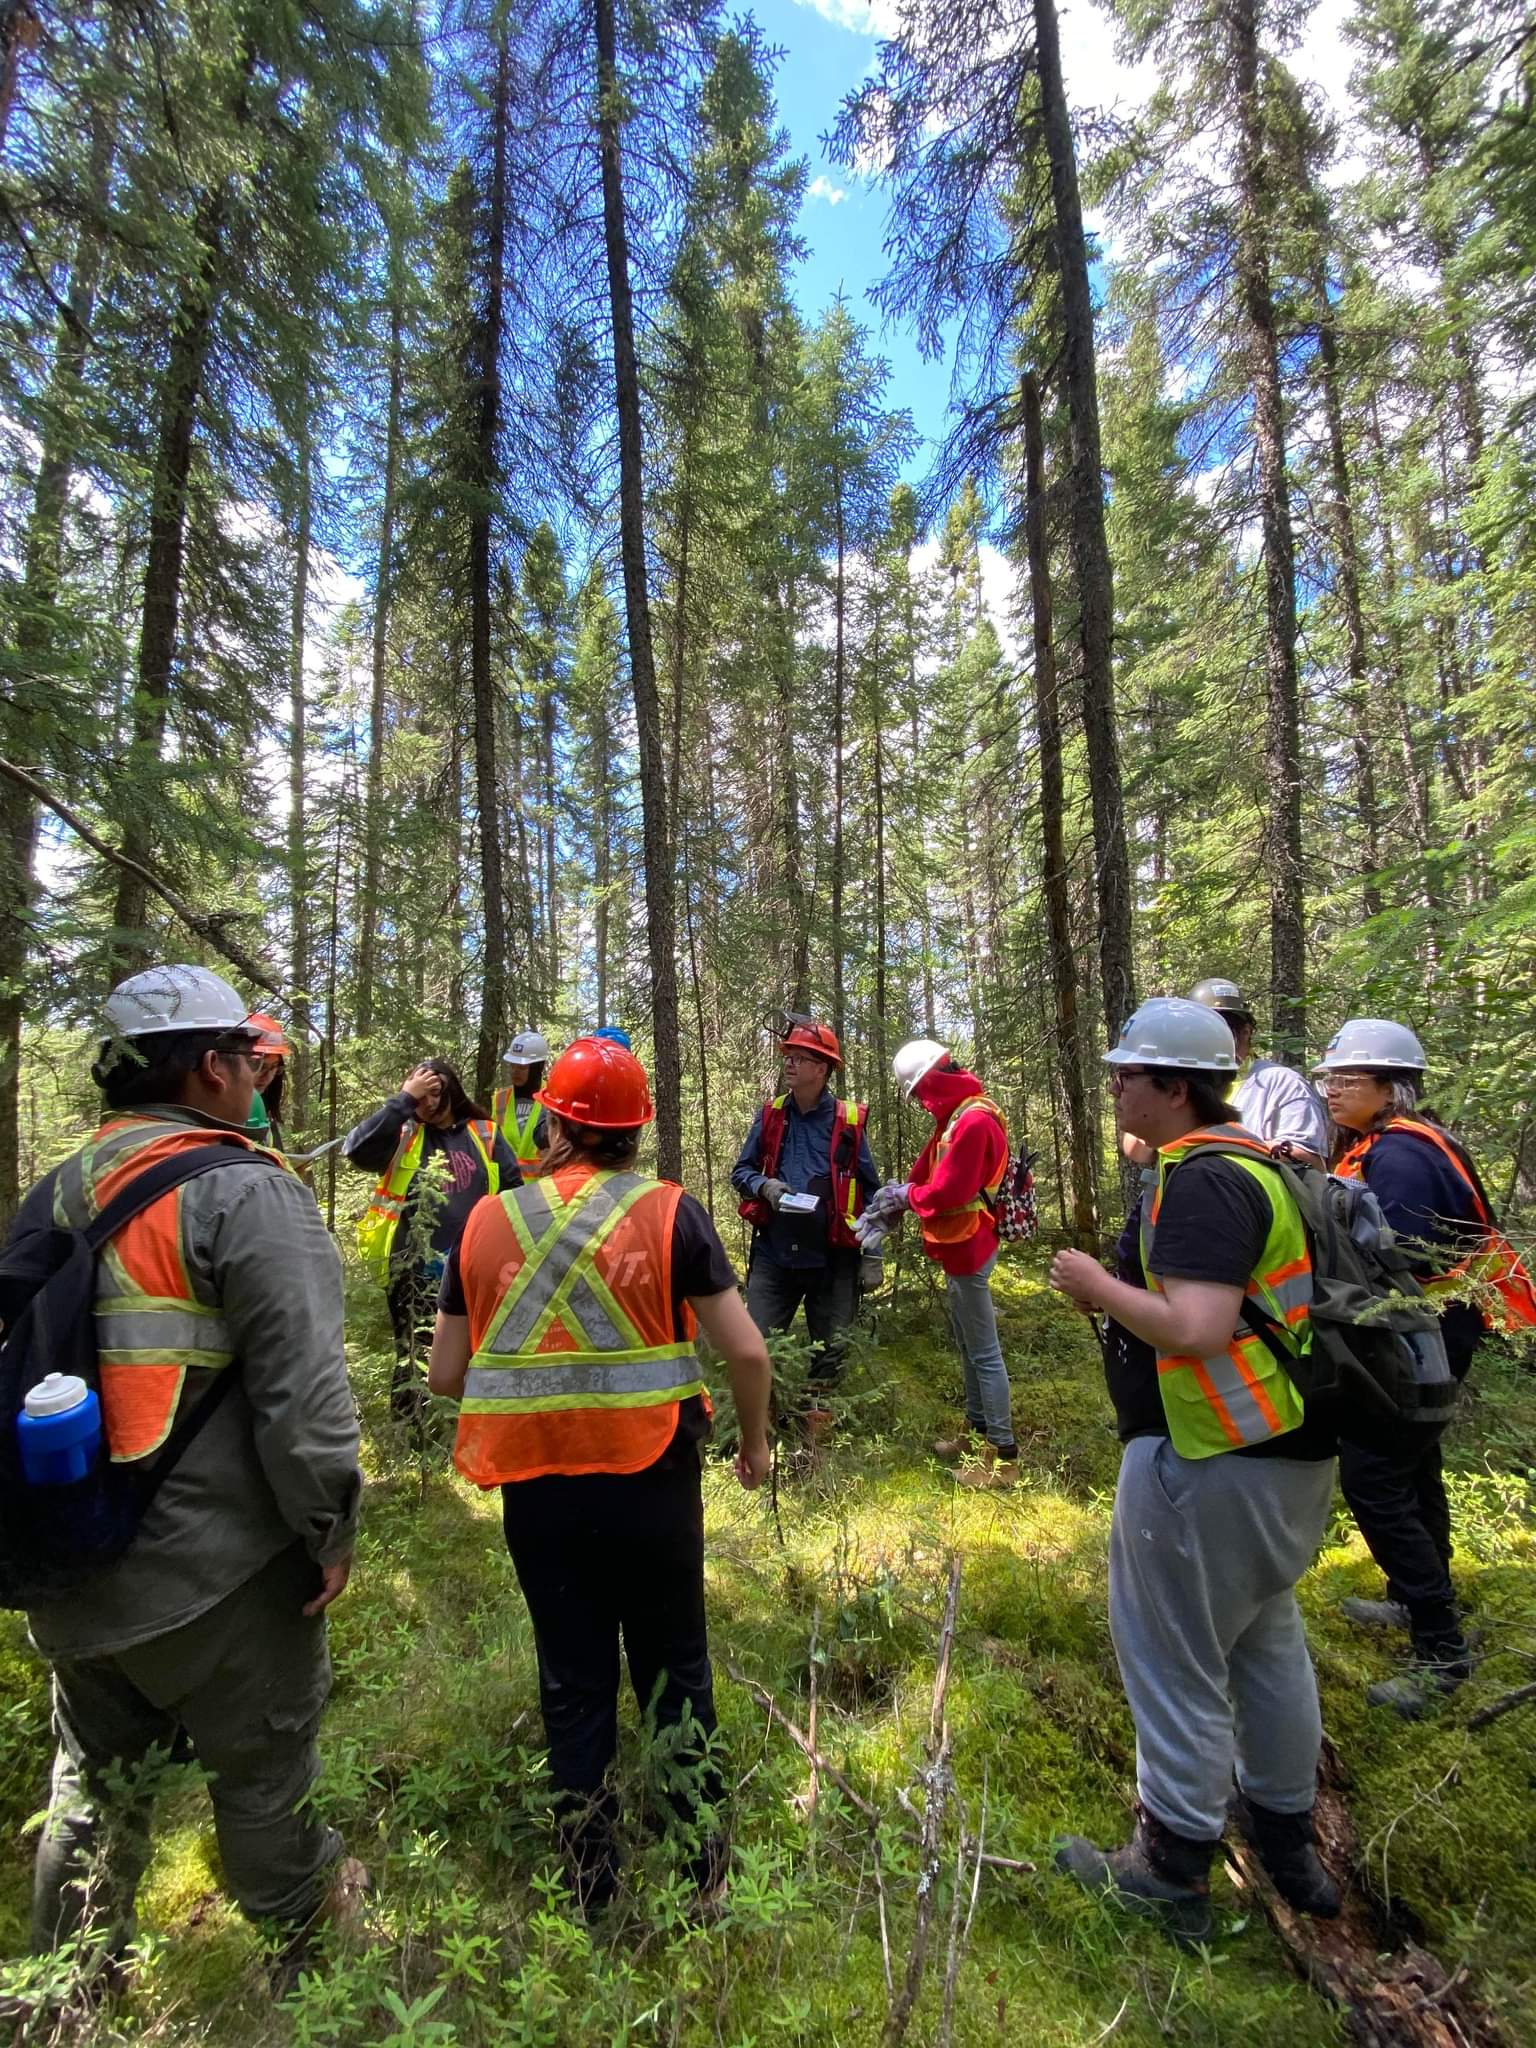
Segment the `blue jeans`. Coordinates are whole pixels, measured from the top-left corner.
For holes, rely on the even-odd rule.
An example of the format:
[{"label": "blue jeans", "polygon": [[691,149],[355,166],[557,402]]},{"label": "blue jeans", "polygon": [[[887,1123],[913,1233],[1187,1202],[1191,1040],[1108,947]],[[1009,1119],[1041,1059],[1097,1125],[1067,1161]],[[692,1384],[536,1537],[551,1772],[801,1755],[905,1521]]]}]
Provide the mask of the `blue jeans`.
[{"label": "blue jeans", "polygon": [[946,1274],[951,1325],[963,1362],[966,1421],[971,1428],[986,1435],[988,1442],[999,1447],[1012,1447],[1016,1442],[1011,1416],[1009,1379],[999,1340],[989,1280],[997,1252],[976,1272],[964,1275]]}]

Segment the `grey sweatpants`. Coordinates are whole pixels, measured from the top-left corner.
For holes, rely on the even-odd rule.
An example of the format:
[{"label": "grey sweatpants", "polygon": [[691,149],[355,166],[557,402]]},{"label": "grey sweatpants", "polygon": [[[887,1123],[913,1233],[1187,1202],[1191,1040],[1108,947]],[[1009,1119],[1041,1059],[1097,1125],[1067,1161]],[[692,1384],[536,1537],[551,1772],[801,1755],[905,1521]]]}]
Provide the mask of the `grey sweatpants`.
[{"label": "grey sweatpants", "polygon": [[317,1592],[317,1572],[301,1545],[280,1554],[211,1610],[182,1627],[111,1656],[58,1660],[54,1666],[54,1716],[58,1743],[49,1809],[34,1863],[33,1949],[45,1952],[87,1920],[108,1926],[114,1951],[133,1936],[133,1898],[149,1857],[155,1766],[189,1735],[200,1764],[212,1774],[210,1792],[225,1880],[238,1905],[252,1918],[304,1919],[319,1905],[341,1838],[297,1806],[319,1772],[315,1737],[331,1684],[324,1615],[306,1619],[300,1609]]},{"label": "grey sweatpants", "polygon": [[1258,1804],[1287,1814],[1312,1807],[1321,1734],[1317,1687],[1293,1587],[1320,1546],[1332,1498],[1335,1463],[1219,1455],[1195,1462],[1181,1457],[1165,1438],[1142,1437],[1125,1446],[1117,1489],[1110,1545],[1109,1590],[1111,1634],[1136,1729],[1138,1794],[1143,1805],[1166,1826],[1188,1839],[1213,1840],[1222,1834],[1233,1777]]}]

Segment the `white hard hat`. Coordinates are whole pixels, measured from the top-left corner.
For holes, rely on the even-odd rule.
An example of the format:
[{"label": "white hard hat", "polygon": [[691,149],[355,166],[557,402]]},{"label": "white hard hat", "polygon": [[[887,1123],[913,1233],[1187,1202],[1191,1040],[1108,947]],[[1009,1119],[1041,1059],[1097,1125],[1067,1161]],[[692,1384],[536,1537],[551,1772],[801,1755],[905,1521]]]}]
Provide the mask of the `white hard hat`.
[{"label": "white hard hat", "polygon": [[550,1058],[550,1047],[546,1039],[538,1032],[530,1029],[518,1033],[512,1040],[503,1057],[503,1063],[531,1066],[545,1062]]},{"label": "white hard hat", "polygon": [[205,968],[187,963],[152,967],[121,982],[106,999],[103,1015],[107,1038],[131,1040],[171,1032],[238,1030],[249,1025],[250,1008],[230,984]]},{"label": "white hard hat", "polygon": [[1102,1057],[1110,1065],[1145,1065],[1190,1071],[1229,1073],[1237,1071],[1238,1061],[1232,1033],[1221,1013],[1199,1002],[1173,997],[1157,997],[1143,1002],[1123,1027],[1119,1044]]},{"label": "white hard hat", "polygon": [[916,1085],[924,1076],[949,1057],[948,1048],[936,1041],[924,1037],[906,1043],[895,1054],[892,1064],[894,1076],[900,1088],[904,1099],[910,1099]]},{"label": "white hard hat", "polygon": [[1392,1021],[1372,1018],[1354,1018],[1343,1023],[1332,1037],[1314,1071],[1321,1073],[1339,1069],[1359,1067],[1391,1071],[1422,1073],[1427,1063],[1421,1043],[1410,1029]]}]

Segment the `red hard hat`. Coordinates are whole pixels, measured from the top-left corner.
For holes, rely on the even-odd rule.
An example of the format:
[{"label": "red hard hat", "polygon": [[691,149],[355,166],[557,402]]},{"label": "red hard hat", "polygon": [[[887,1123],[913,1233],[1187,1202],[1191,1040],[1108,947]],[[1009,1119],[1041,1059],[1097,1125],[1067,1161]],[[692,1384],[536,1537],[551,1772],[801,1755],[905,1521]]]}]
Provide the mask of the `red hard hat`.
[{"label": "red hard hat", "polygon": [[535,1098],[547,1108],[576,1123],[599,1128],[634,1128],[651,1122],[655,1114],[644,1067],[632,1052],[610,1040],[590,1037],[574,1040],[556,1059]]},{"label": "red hard hat", "polygon": [[284,1058],[292,1055],[293,1047],[277,1020],[264,1013],[252,1012],[247,1019],[247,1026],[260,1034],[253,1049],[259,1054]]},{"label": "red hard hat", "polygon": [[806,1051],[839,1069],[843,1065],[839,1042],[836,1035],[829,1027],[807,1020],[799,1020],[782,1036],[781,1047],[786,1050],[791,1048]]}]

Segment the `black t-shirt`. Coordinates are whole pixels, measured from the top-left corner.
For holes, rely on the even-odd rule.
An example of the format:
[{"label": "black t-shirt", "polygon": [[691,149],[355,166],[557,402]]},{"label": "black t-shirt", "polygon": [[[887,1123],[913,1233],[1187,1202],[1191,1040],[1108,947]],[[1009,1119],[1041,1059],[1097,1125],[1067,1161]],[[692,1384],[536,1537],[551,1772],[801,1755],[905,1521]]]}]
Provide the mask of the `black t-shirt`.
[{"label": "black t-shirt", "polygon": [[[1198,1152],[1181,1160],[1166,1176],[1163,1197],[1150,1249],[1150,1266],[1160,1279],[1174,1278],[1245,1287],[1261,1257],[1270,1226],[1270,1207],[1255,1177],[1233,1161]],[[1156,1356],[1151,1346],[1113,1324],[1106,1375],[1122,1441],[1143,1434],[1169,1435],[1157,1382]],[[1334,1429],[1323,1417],[1309,1414],[1298,1429],[1234,1453],[1246,1456],[1273,1456],[1305,1461],[1325,1459],[1335,1454]],[[1139,1204],[1116,1249],[1121,1278],[1143,1285],[1139,1253]]]},{"label": "black t-shirt", "polygon": [[[672,1228],[671,1288],[675,1337],[681,1341],[687,1337],[682,1305],[690,1299],[717,1295],[736,1288],[739,1281],[709,1216],[695,1198],[684,1192],[679,1200]],[[467,1308],[459,1267],[459,1247],[456,1243],[449,1255],[437,1304],[445,1314],[465,1316]],[[691,1396],[680,1404],[678,1428],[672,1443],[701,1441],[709,1435],[709,1419],[702,1397]]]}]

